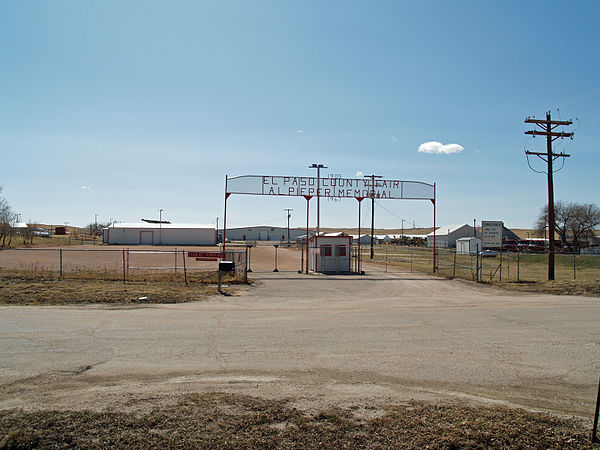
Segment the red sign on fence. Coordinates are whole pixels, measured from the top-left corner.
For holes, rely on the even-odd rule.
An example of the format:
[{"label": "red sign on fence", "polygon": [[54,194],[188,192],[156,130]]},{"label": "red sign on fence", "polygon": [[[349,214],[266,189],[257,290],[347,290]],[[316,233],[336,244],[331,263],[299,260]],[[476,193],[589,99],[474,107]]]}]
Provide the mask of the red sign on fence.
[{"label": "red sign on fence", "polygon": [[189,257],[198,258],[217,258],[224,259],[225,257],[225,252],[188,252],[187,256]]},{"label": "red sign on fence", "polygon": [[199,257],[195,257],[196,261],[218,261],[218,258],[213,258]]}]

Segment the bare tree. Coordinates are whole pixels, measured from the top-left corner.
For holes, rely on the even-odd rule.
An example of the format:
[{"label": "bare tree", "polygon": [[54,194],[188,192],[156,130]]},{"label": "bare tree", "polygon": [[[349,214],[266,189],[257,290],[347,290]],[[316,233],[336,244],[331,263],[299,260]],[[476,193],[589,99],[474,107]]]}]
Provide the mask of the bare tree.
[{"label": "bare tree", "polygon": [[[591,204],[581,204],[559,201],[555,203],[555,230],[564,245],[572,252],[580,249],[584,239],[589,238],[594,236],[594,229],[600,225],[600,209],[597,205]],[[547,224],[548,207],[545,205],[540,212],[535,224],[535,228],[538,235],[544,235]]]},{"label": "bare tree", "polygon": [[13,232],[13,228],[15,223],[16,216],[13,212],[8,202],[2,195],[2,186],[0,186],[0,241],[2,247],[10,246],[12,239]]}]

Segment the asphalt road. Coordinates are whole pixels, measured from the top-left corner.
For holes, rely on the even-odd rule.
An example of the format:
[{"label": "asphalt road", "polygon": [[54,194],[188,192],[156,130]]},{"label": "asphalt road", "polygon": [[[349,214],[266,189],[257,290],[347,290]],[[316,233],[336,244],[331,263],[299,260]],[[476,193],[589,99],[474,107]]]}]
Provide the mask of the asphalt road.
[{"label": "asphalt road", "polygon": [[291,398],[301,404],[386,403],[416,398],[495,402],[590,418],[593,412],[600,371],[599,307],[597,298],[535,295],[502,291],[462,281],[441,279],[419,274],[375,272],[372,267],[366,276],[331,276],[298,274],[295,270],[253,272],[257,285],[243,288],[231,296],[218,296],[199,303],[122,307],[0,307],[0,408],[83,407],[127,406],[125,399],[133,396],[165,396],[174,391],[228,391]]}]

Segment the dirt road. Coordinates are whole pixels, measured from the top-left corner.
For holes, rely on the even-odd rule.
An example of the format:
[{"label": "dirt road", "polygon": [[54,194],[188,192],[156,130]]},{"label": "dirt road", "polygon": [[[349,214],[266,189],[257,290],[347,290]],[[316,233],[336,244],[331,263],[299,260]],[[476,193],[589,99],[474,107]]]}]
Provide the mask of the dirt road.
[{"label": "dirt road", "polygon": [[0,408],[133,408],[137,399],[167,403],[170,393],[220,391],[290,399],[300,408],[319,408],[324,405],[357,406],[364,409],[409,399],[461,399],[467,401],[497,402],[589,418],[593,413],[600,363],[599,299],[510,293],[478,285],[411,273],[386,273],[367,266],[366,276],[330,276],[297,274],[297,256],[291,250],[279,249],[283,269],[273,273],[269,260],[251,261],[256,286],[242,287],[235,295],[214,297],[197,303],[120,308],[104,307],[0,307]]}]

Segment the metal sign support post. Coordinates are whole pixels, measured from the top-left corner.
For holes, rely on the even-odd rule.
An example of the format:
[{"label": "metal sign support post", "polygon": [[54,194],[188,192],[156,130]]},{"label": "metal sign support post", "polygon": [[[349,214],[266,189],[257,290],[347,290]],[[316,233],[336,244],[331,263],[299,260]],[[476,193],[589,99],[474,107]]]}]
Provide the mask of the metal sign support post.
[{"label": "metal sign support post", "polygon": [[[225,191],[224,212],[224,221],[223,219],[224,224],[223,239],[223,243],[222,250],[225,251],[226,244],[226,240],[227,218],[227,201],[229,197],[231,194],[227,191],[228,177],[226,174],[225,183]],[[218,235],[218,231],[217,229],[217,233]]]},{"label": "metal sign support post", "polygon": [[433,273],[437,272],[436,271],[436,255],[437,251],[436,246],[436,183],[434,183],[434,198],[432,199],[431,200],[433,204]]},{"label": "metal sign support post", "polygon": [[357,261],[358,269],[358,273],[362,275],[361,266],[361,203],[364,198],[360,197],[355,198],[358,202],[358,263]]},{"label": "metal sign support post", "polygon": [[309,242],[308,244],[309,236],[309,203],[312,196],[306,195],[303,197],[306,199],[307,203],[307,209],[306,207],[307,213],[306,235],[306,266],[305,273],[308,274],[309,270]]}]

